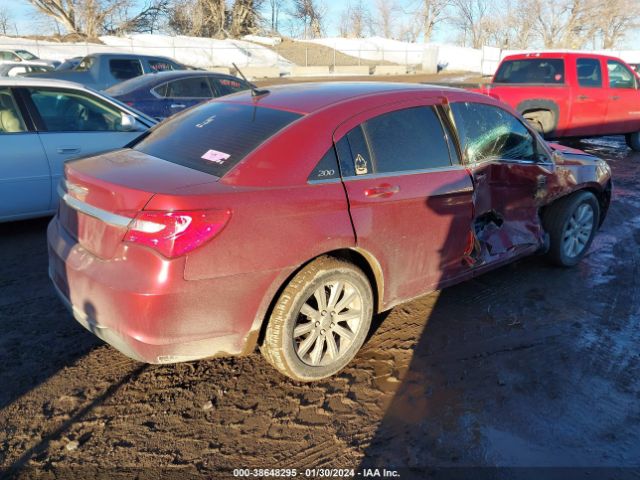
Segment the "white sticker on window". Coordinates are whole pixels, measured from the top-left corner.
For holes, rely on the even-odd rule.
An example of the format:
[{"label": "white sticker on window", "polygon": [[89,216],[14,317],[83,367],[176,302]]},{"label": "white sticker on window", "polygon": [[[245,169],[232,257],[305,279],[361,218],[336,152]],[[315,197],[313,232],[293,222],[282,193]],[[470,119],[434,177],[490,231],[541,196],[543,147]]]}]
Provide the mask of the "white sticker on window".
[{"label": "white sticker on window", "polygon": [[224,164],[225,160],[231,156],[229,154],[210,149],[205,154],[201,156],[202,159],[216,163],[221,165]]},{"label": "white sticker on window", "polygon": [[366,160],[363,158],[361,154],[358,154],[355,160],[355,171],[356,175],[360,175],[367,174],[368,172],[368,168]]}]

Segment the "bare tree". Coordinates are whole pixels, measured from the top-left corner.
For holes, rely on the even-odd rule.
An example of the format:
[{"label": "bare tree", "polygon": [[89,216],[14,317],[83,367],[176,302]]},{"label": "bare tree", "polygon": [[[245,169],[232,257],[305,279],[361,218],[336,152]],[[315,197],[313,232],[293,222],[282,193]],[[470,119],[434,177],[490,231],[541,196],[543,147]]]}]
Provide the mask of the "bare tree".
[{"label": "bare tree", "polygon": [[168,24],[169,29],[174,33],[178,34],[196,36],[216,38],[223,38],[227,36],[228,18],[229,17],[225,0],[176,0],[170,10]]},{"label": "bare tree", "polygon": [[106,32],[112,34],[120,34],[128,32],[147,33],[152,34],[164,28],[171,13],[171,0],[148,0],[137,14],[130,15],[129,10],[124,9],[111,16],[105,27]]},{"label": "bare tree", "polygon": [[485,42],[490,33],[485,29],[488,25],[489,15],[489,3],[485,0],[451,0],[452,12],[450,20],[451,24],[457,28],[460,36],[460,43],[464,45],[468,45],[474,48],[481,48]]},{"label": "bare tree", "polygon": [[571,48],[578,49],[583,47],[589,41],[593,39],[597,32],[596,21],[596,11],[591,0],[558,0],[551,2],[540,0],[524,0],[523,5],[530,15],[533,31],[538,37],[545,48]]},{"label": "bare tree", "polygon": [[375,14],[371,18],[371,30],[377,32],[386,38],[394,38],[396,30],[396,22],[397,16],[400,12],[400,8],[395,0],[376,0],[374,5],[375,9]]},{"label": "bare tree", "polygon": [[340,35],[344,37],[350,37],[361,38],[365,36],[365,29],[371,27],[371,17],[370,13],[364,4],[362,0],[358,0],[353,3],[349,3],[343,13],[339,29],[340,31]]},{"label": "bare tree", "polygon": [[63,26],[68,33],[80,34],[89,37],[97,37],[104,29],[105,24],[110,16],[114,15],[119,10],[126,9],[130,4],[132,0],[28,0],[36,9],[39,13],[51,17],[58,23]]},{"label": "bare tree", "polygon": [[279,19],[282,8],[285,2],[284,0],[269,0],[269,4],[271,12],[271,19],[270,28],[272,32],[279,32]]},{"label": "bare tree", "polygon": [[244,35],[256,33],[259,29],[260,17],[259,10],[263,0],[235,0],[231,11],[230,22],[230,32],[232,37],[239,37]]},{"label": "bare tree", "polygon": [[293,8],[291,12],[292,17],[303,25],[303,38],[317,38],[323,35],[324,27],[324,17],[326,13],[326,7],[318,0],[293,0]]},{"label": "bare tree", "polygon": [[429,42],[437,25],[446,19],[446,10],[450,3],[450,0],[421,0],[416,15],[419,20],[421,25],[424,43]]},{"label": "bare tree", "polygon": [[596,28],[602,41],[602,48],[609,49],[616,47],[623,38],[632,30],[637,29],[640,25],[640,2],[637,0],[600,0],[592,2],[592,7],[594,11],[592,17],[596,19]]},{"label": "bare tree", "polygon": [[0,31],[3,35],[7,35],[7,33],[10,27],[11,21],[12,23],[13,18],[9,10],[5,7],[0,7]]}]

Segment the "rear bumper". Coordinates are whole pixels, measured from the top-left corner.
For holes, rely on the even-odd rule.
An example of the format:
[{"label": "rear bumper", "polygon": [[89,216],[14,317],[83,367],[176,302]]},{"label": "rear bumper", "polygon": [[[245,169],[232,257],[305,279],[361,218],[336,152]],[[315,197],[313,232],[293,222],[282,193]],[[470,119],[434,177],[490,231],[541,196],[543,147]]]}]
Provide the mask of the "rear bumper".
[{"label": "rear bumper", "polygon": [[58,295],[77,321],[85,328],[129,357],[147,363],[173,363],[215,356],[240,355],[253,351],[260,323],[255,321],[260,315],[265,294],[276,277],[277,272],[263,272],[193,281],[184,279],[184,258],[169,260],[146,248],[124,244],[112,260],[102,260],[94,256],[75,241],[54,217],[48,227],[49,275]]}]

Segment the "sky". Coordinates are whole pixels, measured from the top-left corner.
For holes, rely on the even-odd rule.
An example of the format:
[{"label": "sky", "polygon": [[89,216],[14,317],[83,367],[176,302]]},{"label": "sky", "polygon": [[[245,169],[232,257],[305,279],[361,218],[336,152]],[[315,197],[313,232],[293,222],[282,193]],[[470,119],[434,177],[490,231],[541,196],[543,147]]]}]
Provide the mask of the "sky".
[{"label": "sky", "polygon": [[[56,32],[54,22],[46,20],[39,16],[34,16],[35,9],[29,4],[27,0],[0,0],[0,7],[9,11],[14,25],[11,29],[11,34],[16,35],[16,29],[18,35],[43,34],[51,34]],[[325,0],[324,3],[327,9],[327,36],[337,36],[341,14],[344,9],[347,2],[342,0]],[[288,34],[286,26],[286,14],[282,14],[280,18],[281,29],[285,35]],[[435,41],[442,41],[446,40],[446,32],[441,31],[436,33]],[[270,18],[269,2],[264,0],[264,10],[265,18]],[[374,9],[374,0],[363,0],[363,3],[369,7],[372,12]],[[134,0],[139,9],[145,4],[144,0]]]},{"label": "sky", "polygon": [[[0,0],[0,9],[9,10],[14,25],[10,33],[14,35],[45,34],[51,34],[56,33],[55,22],[44,17],[34,15],[34,9],[27,0]],[[346,0],[323,0],[327,10],[327,21],[326,30],[327,36],[337,36],[339,31],[339,25],[342,13],[349,2]],[[445,25],[435,30],[431,41],[445,43],[453,43],[455,38]],[[633,35],[628,36],[621,47],[624,48],[637,49],[640,42],[640,30]],[[286,14],[281,16],[280,21],[282,34],[286,36],[290,33],[286,27]],[[270,13],[268,0],[264,0],[264,12],[265,18],[269,18]],[[364,4],[373,12],[375,0],[363,0]],[[138,9],[145,5],[145,0],[133,0]],[[399,21],[410,20],[410,14],[403,14]],[[405,0],[401,3],[408,4],[415,3],[419,0]]]}]

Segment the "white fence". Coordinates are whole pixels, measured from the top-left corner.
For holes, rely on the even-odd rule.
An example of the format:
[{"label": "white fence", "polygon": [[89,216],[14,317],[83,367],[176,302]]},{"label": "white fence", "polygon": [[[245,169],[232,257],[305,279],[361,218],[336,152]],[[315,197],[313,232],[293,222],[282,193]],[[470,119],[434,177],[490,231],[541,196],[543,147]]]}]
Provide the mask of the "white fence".
[{"label": "white fence", "polygon": [[[82,42],[78,43],[64,43],[0,36],[0,48],[27,49],[41,57],[59,60],[100,52],[122,52],[168,56],[186,64],[204,68],[211,68],[216,66],[231,67],[234,62],[240,67],[275,67],[285,74],[290,72],[294,64],[301,66],[343,66],[393,64],[406,66],[410,70],[421,70],[429,72],[439,70],[472,72],[491,76],[504,56],[522,51],[506,50],[490,47],[475,49],[451,45],[409,43],[375,37],[368,39],[319,39],[312,42],[329,48],[319,49],[303,41],[289,47],[276,43],[269,47],[243,40],[220,40],[194,37],[155,35],[135,35],[128,37],[100,37],[104,44]],[[619,57],[630,63],[640,63],[640,50],[620,50],[616,51],[596,51]]]}]

